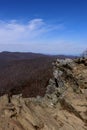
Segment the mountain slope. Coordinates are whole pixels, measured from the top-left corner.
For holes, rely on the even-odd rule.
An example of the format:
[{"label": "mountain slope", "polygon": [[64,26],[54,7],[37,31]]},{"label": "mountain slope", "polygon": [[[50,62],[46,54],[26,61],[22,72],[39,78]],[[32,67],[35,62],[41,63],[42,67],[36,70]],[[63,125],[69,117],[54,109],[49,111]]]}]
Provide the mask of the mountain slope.
[{"label": "mountain slope", "polygon": [[32,53],[27,53],[9,52],[3,52],[1,53],[0,54],[0,95],[4,94],[9,92],[19,94],[17,93],[22,93],[24,97],[34,97],[38,95],[38,94],[42,96],[45,94],[46,89],[46,85],[50,77],[51,79],[52,75],[52,65],[51,63],[57,58],[55,57],[63,58],[68,57],[63,55],[57,56],[47,55]]},{"label": "mountain slope", "polygon": [[[53,77],[49,81],[46,92],[44,97],[37,96],[39,97],[35,98],[23,98],[21,94],[19,95],[15,95],[11,96],[9,95],[5,95],[0,98],[0,130],[5,130],[3,129],[9,130],[13,130],[11,129],[18,130],[87,130],[87,59],[79,58],[81,59],[77,59],[73,60],[69,59],[61,60],[57,59],[57,61],[53,63]],[[9,101],[10,98],[10,103]]]}]

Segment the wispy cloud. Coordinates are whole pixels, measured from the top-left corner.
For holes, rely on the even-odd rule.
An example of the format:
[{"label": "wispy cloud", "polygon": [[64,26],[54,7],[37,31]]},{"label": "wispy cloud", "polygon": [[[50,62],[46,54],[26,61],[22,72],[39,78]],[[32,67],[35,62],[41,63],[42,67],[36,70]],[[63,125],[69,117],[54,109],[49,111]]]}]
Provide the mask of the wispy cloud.
[{"label": "wispy cloud", "polygon": [[47,24],[43,19],[33,19],[29,21],[25,24],[22,24],[15,20],[11,20],[7,22],[4,21],[0,21],[0,44],[13,44],[17,43],[15,44],[19,43],[18,44],[24,43],[28,42],[26,43],[34,42],[38,38],[44,34],[44,35],[54,30],[59,30],[63,28],[63,25],[62,24],[54,25]]},{"label": "wispy cloud", "polygon": [[84,42],[83,40],[76,38],[78,39],[74,39],[71,35],[69,35],[70,32],[66,34],[66,29],[63,23],[57,24],[50,24],[42,19],[38,19],[40,18],[36,19],[33,19],[29,21],[26,23],[20,23],[20,22],[16,20],[4,21],[0,20],[0,51],[5,51],[3,50],[12,51],[28,51],[44,53],[57,54],[78,54],[80,53],[87,48],[87,42]]}]

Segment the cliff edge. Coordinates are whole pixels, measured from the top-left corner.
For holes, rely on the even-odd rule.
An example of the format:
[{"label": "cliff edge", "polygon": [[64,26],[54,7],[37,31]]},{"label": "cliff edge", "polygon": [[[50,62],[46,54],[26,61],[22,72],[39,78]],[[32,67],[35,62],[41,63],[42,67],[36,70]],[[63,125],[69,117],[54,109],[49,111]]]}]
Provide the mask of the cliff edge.
[{"label": "cliff edge", "polygon": [[3,95],[0,99],[0,130],[87,130],[87,58],[79,58],[74,60],[70,59],[61,60],[57,59],[53,64],[53,78],[49,80],[49,83],[47,87],[46,93],[44,97],[37,96],[36,98],[23,98],[21,94],[19,95],[11,95],[13,96],[7,95]]}]

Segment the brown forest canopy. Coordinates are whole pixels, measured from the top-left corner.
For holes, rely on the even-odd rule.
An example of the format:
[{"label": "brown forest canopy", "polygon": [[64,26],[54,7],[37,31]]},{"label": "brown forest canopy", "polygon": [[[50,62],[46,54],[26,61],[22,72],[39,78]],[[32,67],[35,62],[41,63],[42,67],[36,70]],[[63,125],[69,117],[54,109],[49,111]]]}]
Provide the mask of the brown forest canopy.
[{"label": "brown forest canopy", "polygon": [[[64,58],[68,56],[61,55],[53,56],[32,53],[28,53],[8,52],[4,52],[0,53],[0,55],[0,94],[7,93],[10,91],[13,93],[18,94],[16,93],[21,93],[24,95],[22,96],[30,97],[39,95],[43,96],[45,92],[47,84],[49,80],[52,76],[52,62],[57,58]],[[74,57],[69,56],[68,57],[72,58]]]}]

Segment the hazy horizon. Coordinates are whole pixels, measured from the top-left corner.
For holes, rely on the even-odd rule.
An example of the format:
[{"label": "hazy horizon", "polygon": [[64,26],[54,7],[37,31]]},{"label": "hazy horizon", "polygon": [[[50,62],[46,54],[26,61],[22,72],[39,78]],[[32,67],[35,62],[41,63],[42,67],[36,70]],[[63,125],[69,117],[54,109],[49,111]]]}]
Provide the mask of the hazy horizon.
[{"label": "hazy horizon", "polygon": [[59,54],[72,55],[80,55],[87,47],[87,9],[86,4],[87,6],[87,1],[85,0],[56,0],[20,0],[22,1],[16,0],[0,0],[0,52],[4,51],[17,52],[28,52],[57,55]]}]

